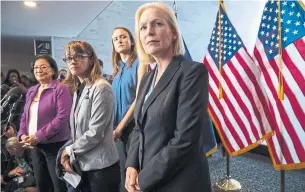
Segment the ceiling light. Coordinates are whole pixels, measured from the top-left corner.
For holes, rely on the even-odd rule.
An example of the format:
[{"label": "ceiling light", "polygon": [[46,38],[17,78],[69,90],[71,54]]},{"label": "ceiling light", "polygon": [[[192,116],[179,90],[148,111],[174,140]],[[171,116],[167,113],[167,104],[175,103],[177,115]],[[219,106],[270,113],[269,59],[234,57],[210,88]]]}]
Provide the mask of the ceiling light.
[{"label": "ceiling light", "polygon": [[36,7],[37,4],[35,2],[31,1],[25,1],[24,4],[29,7]]}]

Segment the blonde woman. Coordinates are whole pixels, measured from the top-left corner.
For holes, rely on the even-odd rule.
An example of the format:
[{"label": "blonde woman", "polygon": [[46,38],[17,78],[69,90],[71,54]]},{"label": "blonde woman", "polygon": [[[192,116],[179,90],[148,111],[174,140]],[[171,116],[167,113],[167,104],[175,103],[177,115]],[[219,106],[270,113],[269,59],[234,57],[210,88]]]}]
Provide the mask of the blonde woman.
[{"label": "blonde woman", "polygon": [[140,191],[148,192],[152,191],[163,192],[183,192],[187,191],[198,192],[210,192],[211,188],[209,170],[207,159],[203,153],[202,133],[202,129],[208,120],[207,108],[208,100],[208,72],[206,67],[201,63],[186,60],[183,58],[184,48],[181,36],[175,16],[168,6],[162,3],[147,3],[138,8],[136,15],[136,35],[137,49],[140,62],[146,64],[156,62],[155,69],[145,74],[142,79],[139,89],[135,110],[135,126],[130,143],[126,164],[126,176],[125,187],[129,192]]}]

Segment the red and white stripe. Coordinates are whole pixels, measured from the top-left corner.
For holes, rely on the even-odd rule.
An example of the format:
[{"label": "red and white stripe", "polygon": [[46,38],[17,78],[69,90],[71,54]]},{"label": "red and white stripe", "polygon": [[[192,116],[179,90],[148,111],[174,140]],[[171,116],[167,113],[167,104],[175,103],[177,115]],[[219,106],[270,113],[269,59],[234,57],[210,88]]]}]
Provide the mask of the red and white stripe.
[{"label": "red and white stripe", "polygon": [[274,165],[276,169],[284,169],[305,168],[305,36],[287,46],[282,52],[282,59],[283,69],[282,67],[284,90],[284,100],[278,100],[279,55],[270,60],[267,57],[262,43],[257,39],[254,51],[254,58],[255,62],[261,71],[261,82],[264,90],[266,90],[270,110],[272,114],[272,117],[276,122],[274,129],[276,133],[268,143],[269,150],[273,159]]},{"label": "red and white stripe", "polygon": [[[213,118],[215,124],[229,154],[234,155],[238,155],[251,149],[260,143],[259,142],[271,132],[272,123],[268,117],[270,116],[266,95],[261,88],[260,81],[260,74],[261,73],[243,46],[222,68],[222,78],[220,76],[219,70],[209,53],[205,56],[203,63],[208,67],[209,73],[209,108],[210,114]],[[223,96],[222,100],[218,98],[219,92],[219,81],[222,79]]]}]

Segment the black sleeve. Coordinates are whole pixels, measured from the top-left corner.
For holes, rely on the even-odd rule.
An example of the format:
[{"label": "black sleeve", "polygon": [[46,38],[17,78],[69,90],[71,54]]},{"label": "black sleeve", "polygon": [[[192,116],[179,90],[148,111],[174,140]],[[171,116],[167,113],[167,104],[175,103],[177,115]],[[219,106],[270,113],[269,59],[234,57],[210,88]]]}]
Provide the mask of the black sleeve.
[{"label": "black sleeve", "polygon": [[11,170],[13,170],[16,166],[14,162],[14,160],[11,156],[10,158],[9,156],[7,166],[4,171],[3,176],[3,178],[4,182],[8,182],[14,178],[15,177],[9,177],[8,174]]}]

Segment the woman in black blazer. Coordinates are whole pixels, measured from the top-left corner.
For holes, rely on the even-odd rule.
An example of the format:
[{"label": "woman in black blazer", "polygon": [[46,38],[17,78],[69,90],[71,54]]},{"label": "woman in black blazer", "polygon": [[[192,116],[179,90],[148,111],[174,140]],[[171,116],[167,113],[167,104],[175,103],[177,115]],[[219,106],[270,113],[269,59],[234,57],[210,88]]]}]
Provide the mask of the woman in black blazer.
[{"label": "woman in black blazer", "polygon": [[149,3],[138,8],[136,15],[136,27],[137,47],[139,59],[142,64],[146,64],[156,62],[157,66],[154,70],[145,74],[140,85],[135,110],[135,127],[132,133],[132,137],[126,163],[126,176],[125,187],[129,192],[140,191],[148,192],[152,191],[163,192],[210,192],[211,188],[208,164],[207,160],[203,152],[203,145],[201,136],[204,126],[208,120],[207,108],[208,100],[208,72],[206,67],[201,63],[184,60],[183,56],[184,52],[184,48],[182,38],[180,34],[175,16],[168,6],[162,3]]}]

